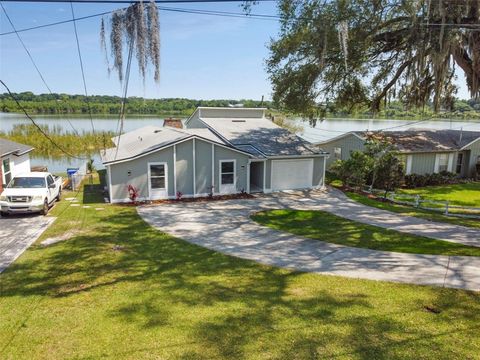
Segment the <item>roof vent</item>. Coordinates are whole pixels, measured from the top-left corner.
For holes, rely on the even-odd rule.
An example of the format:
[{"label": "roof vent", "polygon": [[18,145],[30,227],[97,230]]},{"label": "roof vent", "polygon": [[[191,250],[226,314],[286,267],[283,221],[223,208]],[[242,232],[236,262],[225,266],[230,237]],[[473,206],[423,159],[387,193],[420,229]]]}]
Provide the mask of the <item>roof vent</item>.
[{"label": "roof vent", "polygon": [[158,133],[162,131],[163,130],[154,130],[154,133]]},{"label": "roof vent", "polygon": [[232,122],[238,122],[238,123],[242,122],[246,122],[246,120],[242,119],[238,119],[236,120],[232,120]]}]

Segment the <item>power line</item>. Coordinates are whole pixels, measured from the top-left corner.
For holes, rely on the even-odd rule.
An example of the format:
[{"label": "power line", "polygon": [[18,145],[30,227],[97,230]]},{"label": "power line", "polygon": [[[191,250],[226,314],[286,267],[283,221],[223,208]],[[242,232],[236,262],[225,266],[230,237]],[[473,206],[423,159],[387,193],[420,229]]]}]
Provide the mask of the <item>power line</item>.
[{"label": "power line", "polygon": [[[154,1],[159,4],[166,3],[164,4],[185,3],[237,3],[241,2],[242,3],[246,0],[156,0]],[[142,2],[146,2],[146,0],[72,0],[73,3],[82,3],[89,4],[87,3],[110,4],[121,4],[126,3],[130,4]],[[47,3],[62,3],[69,2],[69,0],[2,0],[9,2],[24,2]],[[260,2],[274,2],[278,0],[254,0]]]},{"label": "power line", "polygon": [[95,133],[95,129],[92,116],[92,113],[89,100],[85,75],[81,51],[79,40],[76,23],[74,10],[72,1],[70,2],[72,17],[74,27],[74,31],[76,40],[77,50],[81,71],[84,89],[85,95],[85,99],[89,113],[90,120],[93,133],[94,135]]},{"label": "power line", "polygon": [[[18,33],[15,26],[8,13],[3,5],[3,4],[0,0],[0,5],[6,17],[18,39],[28,56],[36,71],[50,94],[50,95],[54,95],[53,94],[42,73],[36,63],[34,59],[26,45],[21,37]],[[68,118],[66,118],[67,121],[73,130],[76,135],[79,136],[78,132]]]},{"label": "power line", "polygon": [[[268,14],[247,14],[240,12],[230,12],[209,10],[176,8],[168,7],[158,7],[158,9],[162,11],[192,14],[214,16],[238,18],[242,18],[258,20],[267,20],[276,21],[282,18],[279,16]],[[24,28],[16,30],[18,33],[28,31],[69,23],[74,21],[73,19],[68,19],[66,20],[60,21]],[[75,21],[86,20],[87,19],[104,16],[120,10],[125,10],[126,7],[118,9],[112,10],[76,18]],[[15,31],[6,32],[0,33],[0,36],[14,34]]]},{"label": "power line", "polygon": [[8,93],[10,97],[14,100],[18,107],[22,110],[25,115],[32,123],[42,135],[46,138],[58,149],[63,153],[68,156],[72,158],[74,158],[82,160],[87,160],[87,158],[78,157],[68,152],[55,142],[35,121],[28,113],[24,107],[22,106],[18,100],[13,94],[3,80],[0,79],[0,83],[4,86]]}]

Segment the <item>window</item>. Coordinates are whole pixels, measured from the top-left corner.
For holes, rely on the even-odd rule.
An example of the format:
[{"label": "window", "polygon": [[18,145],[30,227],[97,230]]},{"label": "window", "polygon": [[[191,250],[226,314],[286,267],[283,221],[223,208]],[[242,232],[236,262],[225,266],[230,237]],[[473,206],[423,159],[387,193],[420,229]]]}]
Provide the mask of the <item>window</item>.
[{"label": "window", "polygon": [[150,174],[151,188],[154,189],[165,189],[166,187],[166,177],[165,164],[158,164],[156,165],[150,165]]},{"label": "window", "polygon": [[9,185],[7,184],[10,182],[11,178],[11,174],[10,163],[9,158],[2,160],[3,170],[3,174],[5,182],[5,184]]},{"label": "window", "polygon": [[456,173],[459,174],[461,173],[463,164],[463,153],[458,153],[457,158],[456,169]]},{"label": "window", "polygon": [[50,174],[47,178],[47,186],[50,187],[53,183],[54,185],[54,181],[51,175]]},{"label": "window", "polygon": [[233,185],[235,182],[235,162],[233,161],[222,161],[221,164],[221,184],[224,185]]},{"label": "window", "polygon": [[439,154],[438,161],[439,166],[438,167],[438,172],[448,171],[448,154]]},{"label": "window", "polygon": [[334,158],[337,159],[341,159],[342,151],[342,149],[338,147],[334,147]]}]

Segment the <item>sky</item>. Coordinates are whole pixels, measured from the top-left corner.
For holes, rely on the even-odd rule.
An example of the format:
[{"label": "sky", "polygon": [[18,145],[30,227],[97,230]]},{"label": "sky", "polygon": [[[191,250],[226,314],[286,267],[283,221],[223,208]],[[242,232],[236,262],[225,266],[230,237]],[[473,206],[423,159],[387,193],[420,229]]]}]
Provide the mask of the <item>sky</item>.
[{"label": "sky", "polygon": [[[265,61],[268,57],[268,42],[279,33],[279,25],[277,21],[242,18],[234,18],[170,12],[160,10],[161,41],[161,81],[156,85],[150,72],[144,85],[136,67],[132,69],[128,95],[153,98],[234,99],[271,99],[272,90],[265,67]],[[73,27],[71,23],[19,33],[31,53],[51,90],[58,93],[83,94],[83,86]],[[80,42],[85,71],[88,93],[98,95],[121,95],[121,85],[115,73],[108,75],[104,52],[100,48],[99,30],[101,17],[77,21]],[[31,91],[35,93],[44,93],[48,92],[15,34],[0,36],[0,78],[5,81],[13,92]],[[2,2],[17,29],[25,28],[72,18],[69,3],[28,3]],[[202,4],[169,4],[161,6],[178,8],[242,12],[239,3],[226,3]],[[75,16],[79,17],[116,9],[126,4],[86,4],[74,4]],[[262,14],[277,14],[275,2],[262,2],[253,8],[252,12]],[[0,12],[0,32],[7,32],[12,30],[4,14]],[[469,98],[466,87],[461,84],[458,98]]]}]

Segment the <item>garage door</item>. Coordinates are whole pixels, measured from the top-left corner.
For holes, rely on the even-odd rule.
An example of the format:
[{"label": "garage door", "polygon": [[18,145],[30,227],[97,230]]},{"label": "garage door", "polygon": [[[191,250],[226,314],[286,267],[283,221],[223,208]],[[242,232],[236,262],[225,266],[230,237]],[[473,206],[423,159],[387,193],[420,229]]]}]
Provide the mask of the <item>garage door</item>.
[{"label": "garage door", "polygon": [[293,160],[276,160],[272,161],[272,191],[295,189],[308,188],[312,186],[313,168],[313,159],[297,159]]}]

